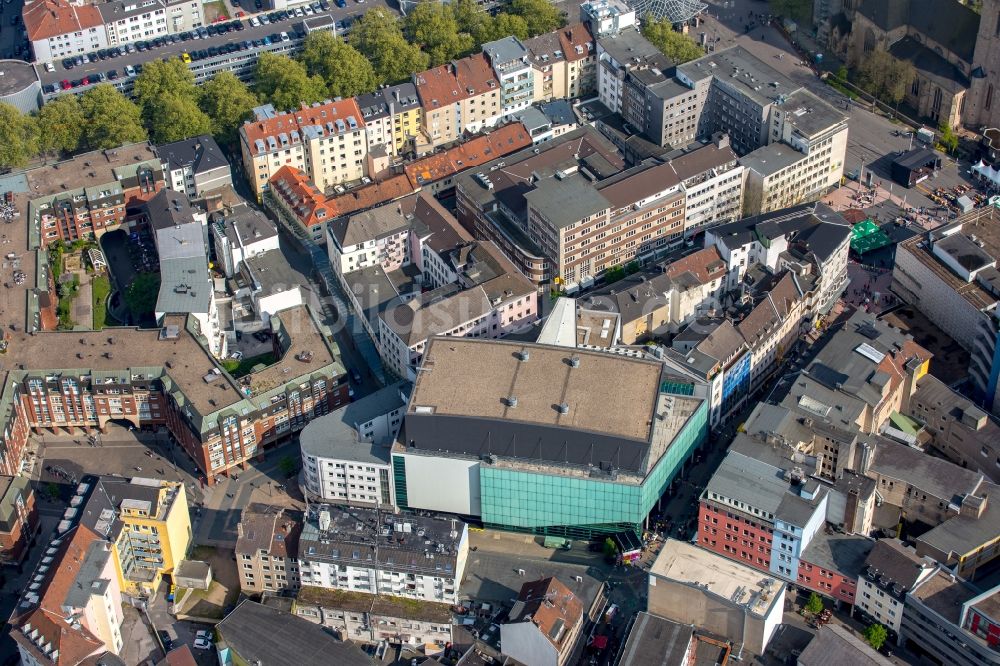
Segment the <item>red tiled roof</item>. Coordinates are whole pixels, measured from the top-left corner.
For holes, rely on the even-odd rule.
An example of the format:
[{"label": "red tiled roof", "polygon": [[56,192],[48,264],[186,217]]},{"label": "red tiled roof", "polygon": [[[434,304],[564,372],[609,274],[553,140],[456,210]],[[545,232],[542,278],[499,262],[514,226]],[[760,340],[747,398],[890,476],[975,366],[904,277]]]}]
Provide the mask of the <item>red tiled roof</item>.
[{"label": "red tiled roof", "polygon": [[29,0],[25,5],[22,13],[26,32],[30,41],[38,41],[61,35],[98,27],[103,28],[104,23],[98,8],[93,4],[73,5],[65,0]]},{"label": "red tiled roof", "polygon": [[[84,627],[76,628],[65,621],[62,607],[79,573],[89,548],[99,537],[87,528],[79,526],[63,537],[64,542],[55,557],[51,569],[51,574],[44,582],[39,603],[26,613],[11,617],[12,636],[21,644],[38,652],[36,645],[46,643],[59,652],[59,663],[76,664],[87,656],[104,647],[102,641]],[[33,638],[28,634],[33,634],[36,629],[39,635]]]},{"label": "red tiled roof", "polygon": [[[246,137],[247,144],[251,151],[256,155],[255,142],[259,140],[266,142],[267,137],[278,137],[282,134],[288,135],[290,144],[296,144],[302,141],[302,132],[304,127],[317,125],[325,127],[327,123],[333,123],[353,117],[358,125],[356,129],[348,126],[346,131],[352,132],[365,127],[363,116],[354,98],[349,98],[338,101],[331,101],[311,106],[303,104],[301,108],[293,111],[280,113],[271,118],[261,120],[249,121],[242,126],[242,131]],[[295,141],[292,131],[298,132],[300,138]]]},{"label": "red tiled roof", "polygon": [[[562,45],[565,59],[571,62],[585,58],[590,55],[596,54],[595,41],[587,26],[582,23],[575,23],[559,30],[559,40]],[[580,47],[579,52],[576,47]]]},{"label": "red tiled roof", "polygon": [[670,264],[666,267],[665,272],[670,278],[675,278],[684,273],[689,273],[695,276],[700,284],[704,284],[722,277],[726,271],[726,265],[716,247],[712,246],[698,251]]},{"label": "red tiled roof", "polygon": [[270,187],[274,195],[283,201],[286,206],[290,209],[301,224],[308,227],[328,220],[333,218],[333,208],[327,204],[326,197],[313,184],[305,173],[289,166],[284,166],[275,173],[270,180]]},{"label": "red tiled roof", "polygon": [[470,96],[462,86],[457,77],[455,65],[451,63],[447,63],[415,75],[414,81],[422,107],[428,111],[433,111],[462,100]]},{"label": "red tiled roof", "polygon": [[498,89],[499,84],[493,70],[484,54],[480,53],[459,60],[454,63],[458,83],[465,92],[465,96],[469,97]]},{"label": "red tiled roof", "polygon": [[330,198],[327,202],[333,213],[333,218],[364,210],[404,197],[412,193],[414,189],[409,180],[403,173],[382,181],[376,182]]},{"label": "red tiled roof", "polygon": [[524,604],[525,615],[556,648],[559,653],[574,646],[565,643],[564,639],[572,633],[572,629],[582,620],[584,609],[582,601],[557,579],[553,577],[523,584],[517,600]]},{"label": "red tiled roof", "polygon": [[522,123],[516,122],[504,126],[442,152],[417,160],[406,166],[404,170],[414,189],[448,177],[460,171],[478,166],[503,156],[531,146],[533,141]]}]

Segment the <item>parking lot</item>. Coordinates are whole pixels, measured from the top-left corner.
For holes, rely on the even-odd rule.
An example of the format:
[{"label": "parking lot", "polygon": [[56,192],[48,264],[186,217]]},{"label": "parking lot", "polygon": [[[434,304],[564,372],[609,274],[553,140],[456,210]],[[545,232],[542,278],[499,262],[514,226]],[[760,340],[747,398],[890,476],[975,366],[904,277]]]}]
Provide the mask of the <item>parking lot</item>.
[{"label": "parking lot", "polygon": [[[250,15],[250,11],[239,9],[248,16],[201,27],[175,35],[166,35],[88,54],[59,60],[52,64],[52,71],[39,67],[44,92],[49,95],[62,90],[81,88],[107,80],[123,86],[151,60],[179,57],[190,63],[240,52],[250,52],[281,42],[292,46],[301,42],[307,32],[302,22],[329,15],[336,23],[338,35],[350,30],[351,24],[370,8],[380,6],[397,13],[385,0],[338,0],[345,5],[341,7],[326,0],[320,0],[310,5],[308,15],[303,6],[289,10],[281,10]],[[330,9],[322,9],[325,1]]]},{"label": "parking lot", "polygon": [[25,35],[21,15],[23,7],[23,0],[4,0],[0,8],[0,57],[30,60],[29,46]]}]

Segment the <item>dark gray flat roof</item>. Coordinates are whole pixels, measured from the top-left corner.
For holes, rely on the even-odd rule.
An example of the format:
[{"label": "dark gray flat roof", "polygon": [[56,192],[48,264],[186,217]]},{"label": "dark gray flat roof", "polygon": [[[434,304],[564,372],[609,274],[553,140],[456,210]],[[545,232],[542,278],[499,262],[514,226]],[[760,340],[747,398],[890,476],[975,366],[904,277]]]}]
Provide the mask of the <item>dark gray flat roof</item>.
[{"label": "dark gray flat roof", "polygon": [[38,81],[38,76],[33,66],[29,63],[20,60],[10,59],[0,60],[0,70],[4,74],[0,78],[0,94],[4,95],[16,93],[24,89],[34,82]]},{"label": "dark gray flat roof", "polygon": [[644,612],[638,612],[623,648],[618,666],[647,666],[655,664],[668,665],[683,663],[694,632],[694,626],[682,624]]},{"label": "dark gray flat roof", "polygon": [[356,426],[405,406],[401,391],[409,391],[408,382],[397,382],[308,423],[299,435],[302,452],[320,457],[383,464],[387,464],[390,458],[389,447],[382,443],[360,441]]},{"label": "dark gray flat roof", "polygon": [[224,641],[245,663],[257,663],[269,666],[326,666],[330,664],[341,666],[370,666],[374,661],[352,642],[338,640],[319,625],[282,611],[245,599],[236,609],[215,626]]}]

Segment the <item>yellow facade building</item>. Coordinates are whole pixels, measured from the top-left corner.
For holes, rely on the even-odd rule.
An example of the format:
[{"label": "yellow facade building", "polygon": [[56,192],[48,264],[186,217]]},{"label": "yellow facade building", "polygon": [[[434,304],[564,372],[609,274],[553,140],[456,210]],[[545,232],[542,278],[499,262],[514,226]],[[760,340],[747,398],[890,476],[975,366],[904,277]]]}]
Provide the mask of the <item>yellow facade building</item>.
[{"label": "yellow facade building", "polygon": [[184,483],[152,479],[135,478],[119,482],[103,480],[103,485],[112,502],[117,504],[117,518],[108,535],[114,544],[115,563],[122,592],[135,597],[148,597],[155,593],[165,575],[171,575],[187,554],[192,542],[192,531]]}]

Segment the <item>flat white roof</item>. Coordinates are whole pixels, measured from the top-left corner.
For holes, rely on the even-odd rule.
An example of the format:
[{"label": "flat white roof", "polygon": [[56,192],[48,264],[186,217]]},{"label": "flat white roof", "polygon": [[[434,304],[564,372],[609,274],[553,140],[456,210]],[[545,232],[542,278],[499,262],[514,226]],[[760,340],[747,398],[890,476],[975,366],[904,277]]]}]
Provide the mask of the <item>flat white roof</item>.
[{"label": "flat white roof", "polygon": [[765,573],[754,569],[683,541],[668,539],[650,570],[651,575],[688,584],[727,600],[737,605],[745,605],[754,615],[765,616],[783,591],[785,583]]}]

